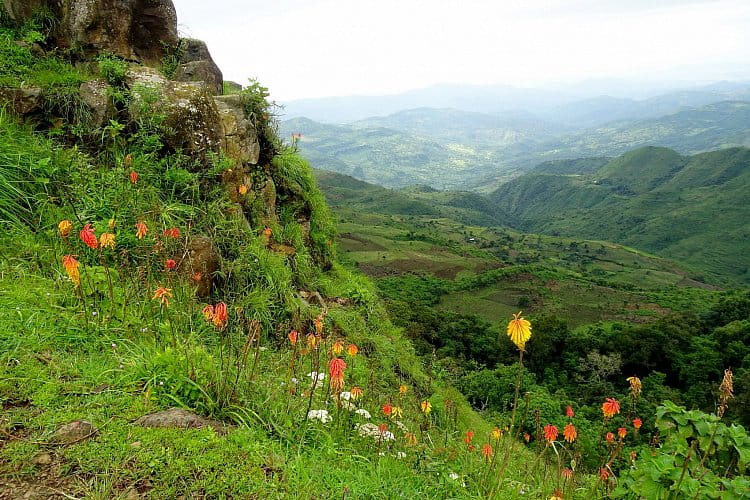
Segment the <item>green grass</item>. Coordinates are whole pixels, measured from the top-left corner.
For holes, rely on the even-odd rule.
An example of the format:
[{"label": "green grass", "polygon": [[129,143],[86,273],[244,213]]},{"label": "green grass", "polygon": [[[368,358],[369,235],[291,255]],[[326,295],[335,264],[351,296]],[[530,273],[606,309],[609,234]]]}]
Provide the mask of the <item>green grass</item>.
[{"label": "green grass", "polygon": [[[22,220],[6,221],[0,274],[0,490],[8,485],[78,497],[125,498],[132,490],[160,499],[192,494],[209,497],[376,497],[403,495],[476,498],[488,493],[479,452],[469,452],[459,437],[469,428],[485,438],[493,425],[475,412],[450,383],[450,377],[419,359],[410,342],[392,323],[370,280],[337,264],[333,250],[333,226],[307,163],[288,150],[275,158],[269,169],[253,175],[273,179],[278,190],[276,218],[268,220],[272,241],[261,235],[264,221],[252,219],[252,225],[230,204],[216,179],[227,165],[218,157],[210,169],[189,174],[188,183],[215,187],[202,190],[182,189],[185,178],[164,175],[187,161],[179,155],[154,155],[148,135],[129,143],[132,165],[126,165],[116,140],[96,157],[65,149],[23,127],[9,124],[0,137],[0,151],[21,151],[30,166],[42,162],[51,182],[27,185],[26,196],[45,201],[29,208],[35,233]],[[357,435],[353,428],[357,418],[337,406],[327,389],[318,389],[309,400],[305,383],[293,384],[292,377],[304,381],[309,370],[325,371],[334,339],[360,346],[356,358],[347,356],[346,389],[358,384],[366,392],[357,405],[369,411],[375,424],[387,424],[397,439],[388,446]],[[210,236],[223,259],[214,294],[203,301],[194,299],[191,270],[164,271],[165,258],[185,255],[184,240],[163,239],[162,229],[177,226],[186,237],[198,234]],[[224,437],[209,430],[143,429],[133,422],[143,414],[174,406],[187,408],[237,426]],[[552,490],[551,475],[540,469],[528,475],[521,464],[532,461],[534,455],[517,444],[497,495],[514,499],[521,489],[547,495]],[[292,327],[306,334],[322,311],[317,302],[303,300],[300,291],[317,292],[329,300],[320,357],[296,353],[285,337]],[[54,433],[63,423],[85,418],[100,429],[96,436],[68,446],[53,444]],[[82,223],[91,222],[97,235],[110,230],[116,235],[116,251],[93,252],[77,239]],[[229,303],[229,326],[220,332],[201,317],[205,303]],[[418,445],[408,446],[402,430],[379,409],[390,400],[404,407],[403,424],[418,436]],[[80,295],[59,264],[63,254],[77,254],[83,282]],[[335,421],[325,425],[304,419],[308,407],[330,409]],[[173,289],[170,307],[162,307],[151,297],[160,285]],[[57,220],[71,219],[75,226],[68,243],[57,234]],[[240,359],[255,321],[260,327],[259,343]],[[150,230],[143,240],[134,237],[134,224],[144,219]],[[294,257],[275,251],[270,242],[294,246]],[[420,411],[420,402],[430,400],[434,408],[428,419]],[[449,418],[444,401],[450,398],[456,416]],[[137,185],[128,181],[131,168],[140,174]],[[309,237],[299,220],[309,217]],[[410,389],[405,397],[397,392],[402,383]],[[513,441],[505,439],[498,446],[504,451]],[[46,453],[51,463],[36,463]]]}]

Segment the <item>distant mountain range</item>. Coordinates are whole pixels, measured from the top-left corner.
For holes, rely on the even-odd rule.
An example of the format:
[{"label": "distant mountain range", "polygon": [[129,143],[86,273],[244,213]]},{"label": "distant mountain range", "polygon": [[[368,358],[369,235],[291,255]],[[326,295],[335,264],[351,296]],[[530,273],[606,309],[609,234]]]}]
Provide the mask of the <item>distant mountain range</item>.
[{"label": "distant mountain range", "polygon": [[[328,125],[301,118],[281,122],[282,134],[303,133],[300,150],[316,167],[349,175],[362,180],[390,187],[424,184],[440,189],[478,189],[486,192],[544,161],[593,157],[611,157],[645,145],[666,146],[684,154],[692,154],[727,147],[750,146],[750,103],[743,101],[722,101],[653,118],[622,120],[582,131],[570,126],[556,125],[522,112],[494,115],[451,109],[422,108],[398,112],[384,117],[371,118],[344,125]],[[675,97],[671,94],[659,102],[666,102]]]},{"label": "distant mountain range", "polygon": [[621,81],[600,80],[586,82],[550,89],[527,89],[501,85],[463,85],[443,84],[392,95],[372,96],[351,96],[305,99],[283,102],[283,119],[305,117],[319,122],[336,124],[353,122],[376,116],[380,117],[415,108],[448,108],[488,114],[530,113],[542,120],[579,128],[592,127],[616,120],[648,118],[676,112],[685,107],[694,107],[725,100],[750,100],[750,81],[723,82],[695,87],[671,88],[664,86],[647,86]]}]

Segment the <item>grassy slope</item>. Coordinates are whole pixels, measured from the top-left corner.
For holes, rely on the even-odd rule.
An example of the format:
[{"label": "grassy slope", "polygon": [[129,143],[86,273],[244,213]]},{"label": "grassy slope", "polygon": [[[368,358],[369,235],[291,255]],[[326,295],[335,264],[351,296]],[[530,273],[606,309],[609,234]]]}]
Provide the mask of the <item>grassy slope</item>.
[{"label": "grassy slope", "polygon": [[[398,208],[406,206],[403,200],[435,199],[436,194],[425,191],[414,193],[395,192],[331,173],[315,172],[318,180],[339,220],[339,245],[349,260],[365,273],[378,278],[403,275],[411,272],[424,273],[448,280],[470,280],[472,276],[491,276],[494,269],[506,268],[519,270],[474,286],[461,286],[442,297],[439,307],[456,312],[476,314],[489,322],[500,322],[519,309],[519,302],[523,299],[527,314],[553,313],[574,326],[605,320],[647,321],[665,314],[672,308],[683,310],[693,308],[712,294],[687,277],[687,273],[671,262],[649,254],[616,244],[520,233],[511,230],[460,223],[446,212],[436,216]],[[435,203],[435,210],[440,212],[444,206]],[[342,191],[341,185],[349,185],[349,190]],[[396,203],[389,205],[388,199],[395,199]]]},{"label": "grassy slope", "polygon": [[[178,154],[163,156],[152,148],[159,140],[147,131],[125,143],[106,143],[98,156],[87,156],[61,146],[15,123],[11,116],[0,112],[0,159],[25,175],[16,192],[2,194],[5,204],[32,199],[15,220],[2,220],[0,279],[0,493],[130,499],[137,492],[153,498],[198,497],[387,497],[405,495],[420,497],[476,497],[486,493],[481,456],[468,452],[459,437],[468,428],[484,439],[492,426],[471,410],[461,395],[417,358],[410,343],[394,328],[368,280],[335,264],[327,272],[317,267],[314,256],[330,237],[325,221],[325,207],[305,162],[288,152],[275,159],[269,171],[279,189],[278,222],[272,223],[273,241],[295,248],[293,258],[273,250],[257,225],[250,228],[218,180],[227,163],[219,157],[208,171],[186,170],[197,166]],[[356,435],[351,426],[355,421],[319,390],[314,393],[313,408],[329,408],[335,421],[327,425],[304,421],[309,401],[304,381],[315,362],[311,356],[299,357],[293,367],[286,333],[293,325],[305,334],[321,308],[302,299],[299,289],[342,300],[331,302],[324,325],[322,372],[334,338],[357,344],[361,353],[348,360],[347,389],[358,383],[366,392],[357,405],[371,411],[373,422],[387,424],[398,438],[390,447]],[[163,240],[162,229],[174,226],[186,233],[211,235],[223,255],[221,286],[209,300],[229,302],[229,327],[219,333],[200,316],[204,304],[194,299],[190,272],[170,274],[163,269],[166,256],[184,254],[183,242]],[[133,424],[136,417],[171,406],[185,407],[236,425],[225,437],[207,429],[145,429]],[[516,445],[503,484],[495,491],[504,498],[514,498],[521,488],[547,495],[552,487],[541,477],[531,477],[523,472],[533,457]],[[118,252],[105,251],[101,260],[77,239],[80,220],[91,221],[97,234],[109,230],[115,232]],[[55,444],[55,431],[61,425],[82,418],[99,428],[98,434],[70,445]],[[378,409],[389,400],[403,406],[403,423],[419,437],[417,445],[408,447],[402,431]],[[61,255],[75,253],[82,264],[83,301],[60,266]],[[260,341],[246,363],[238,361],[247,337],[245,326],[256,320],[261,327]],[[76,222],[69,247],[57,234],[57,221],[66,217]],[[161,307],[151,298],[156,287],[167,285],[174,293],[169,307]],[[297,219],[301,209],[312,217],[309,243]],[[143,240],[135,239],[133,225],[143,218],[150,230]],[[419,409],[425,399],[434,405],[428,420]],[[443,402],[450,399],[457,416],[449,418]],[[138,185],[127,181],[130,168],[139,172]],[[113,296],[109,291],[103,261],[112,274]],[[132,153],[132,168],[124,164],[124,152]],[[290,390],[293,375],[301,381],[299,389]],[[406,396],[398,396],[401,383],[409,388]]]}]

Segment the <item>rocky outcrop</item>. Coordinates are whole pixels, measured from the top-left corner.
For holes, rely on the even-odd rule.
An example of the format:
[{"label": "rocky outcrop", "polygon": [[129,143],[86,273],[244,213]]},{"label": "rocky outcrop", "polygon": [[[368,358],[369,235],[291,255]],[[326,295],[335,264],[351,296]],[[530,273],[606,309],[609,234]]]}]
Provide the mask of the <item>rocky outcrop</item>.
[{"label": "rocky outcrop", "polygon": [[29,18],[37,11],[49,3],[47,0],[3,0],[2,6],[6,13],[14,20],[24,20]]},{"label": "rocky outcrop", "polygon": [[49,8],[57,17],[52,35],[56,45],[62,48],[74,49],[88,56],[94,56],[102,52],[107,52],[123,58],[148,64],[156,64],[160,62],[165,52],[165,48],[176,47],[178,42],[176,11],[171,0],[3,0],[3,6],[7,13],[16,20],[28,19],[39,9],[43,7]]},{"label": "rocky outcrop", "polygon": [[181,39],[180,44],[179,51],[181,55],[180,64],[175,72],[174,79],[178,81],[191,82],[203,82],[214,95],[221,95],[223,92],[223,76],[221,71],[212,58],[204,41],[192,39]]},{"label": "rocky outcrop", "polygon": [[222,134],[222,148],[225,154],[234,160],[238,165],[247,164],[254,165],[258,163],[260,151],[260,147],[256,130],[245,116],[239,95],[228,95],[214,98],[220,118]]},{"label": "rocky outcrop", "polygon": [[130,87],[134,99],[129,113],[137,119],[139,111],[145,105],[154,111],[165,115],[166,132],[164,136],[165,143],[174,150],[180,150],[202,161],[204,165],[208,162],[209,153],[218,152],[221,148],[223,136],[220,117],[212,95],[202,83],[175,82],[165,79],[157,70],[147,67],[137,67],[129,70],[126,75],[126,84]]}]

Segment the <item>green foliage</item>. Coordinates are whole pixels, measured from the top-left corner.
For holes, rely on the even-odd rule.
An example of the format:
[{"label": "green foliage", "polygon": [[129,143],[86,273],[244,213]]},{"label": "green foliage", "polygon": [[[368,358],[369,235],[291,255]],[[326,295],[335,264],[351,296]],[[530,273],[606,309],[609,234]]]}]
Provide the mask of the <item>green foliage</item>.
[{"label": "green foliage", "polygon": [[99,72],[102,77],[106,80],[108,84],[114,87],[119,87],[123,85],[128,67],[128,63],[117,57],[109,54],[101,53],[97,59]]},{"label": "green foliage", "polygon": [[274,102],[267,100],[270,95],[268,89],[260,84],[257,79],[250,79],[248,84],[239,92],[245,115],[255,128],[258,133],[262,156],[259,161],[263,164],[270,162],[274,155],[282,149],[281,141],[278,136],[278,125],[274,114],[277,106]]},{"label": "green foliage", "polygon": [[656,499],[679,498],[707,498],[738,499],[746,496],[750,483],[745,475],[750,458],[750,438],[742,426],[726,425],[716,416],[695,410],[689,411],[670,402],[666,401],[657,411],[656,426],[665,440],[658,449],[644,449],[635,464],[620,477],[620,485],[614,493],[615,498],[651,498]]},{"label": "green foliage", "polygon": [[166,78],[171,79],[175,76],[176,72],[180,65],[185,52],[185,51],[182,41],[175,46],[170,46],[166,44],[163,44],[164,54],[161,63],[161,72]]}]

